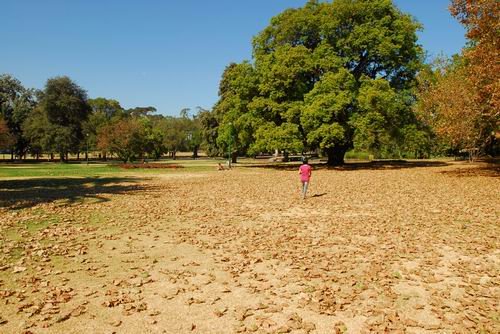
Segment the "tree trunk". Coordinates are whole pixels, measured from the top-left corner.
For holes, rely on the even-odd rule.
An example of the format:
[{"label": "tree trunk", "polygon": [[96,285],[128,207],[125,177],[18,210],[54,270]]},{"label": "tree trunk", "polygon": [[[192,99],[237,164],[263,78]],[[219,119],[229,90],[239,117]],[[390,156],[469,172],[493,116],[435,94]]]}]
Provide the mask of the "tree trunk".
[{"label": "tree trunk", "polygon": [[81,160],[80,159],[80,152],[78,152],[77,155],[77,161]]},{"label": "tree trunk", "polygon": [[328,148],[326,151],[328,158],[328,162],[326,163],[330,166],[339,166],[344,164],[344,158],[346,151],[347,153],[347,148],[343,146],[341,147]]},{"label": "tree trunk", "polygon": [[289,162],[289,152],[285,150],[283,153],[283,162]]},{"label": "tree trunk", "polygon": [[60,162],[64,162],[65,161],[64,157],[65,159],[65,154],[64,153],[60,153]]},{"label": "tree trunk", "polygon": [[231,162],[233,163],[237,163],[238,152],[236,151],[234,152],[232,152],[231,155]]},{"label": "tree trunk", "polygon": [[193,150],[193,159],[197,159],[198,157],[198,148],[196,145]]},{"label": "tree trunk", "polygon": [[172,159],[175,160],[176,160],[176,151],[174,151],[176,150],[172,151]]}]

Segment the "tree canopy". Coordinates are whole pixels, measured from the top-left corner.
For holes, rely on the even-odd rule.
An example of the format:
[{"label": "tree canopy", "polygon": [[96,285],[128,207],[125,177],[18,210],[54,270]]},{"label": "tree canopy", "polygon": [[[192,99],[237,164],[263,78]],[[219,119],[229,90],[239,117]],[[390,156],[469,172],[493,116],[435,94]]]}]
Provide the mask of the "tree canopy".
[{"label": "tree canopy", "polygon": [[438,59],[419,74],[418,102],[416,108],[418,114],[435,132],[439,140],[454,151],[467,150],[478,153],[494,152],[496,137],[500,128],[500,108],[498,95],[500,80],[500,66],[498,60],[500,49],[498,42],[498,33],[500,2],[493,0],[453,0],[450,9],[452,14],[466,27],[469,43],[461,55],[457,55],[450,59]]},{"label": "tree canopy", "polygon": [[29,148],[29,143],[23,134],[22,125],[33,109],[36,103],[35,95],[33,90],[24,88],[19,80],[7,74],[2,74],[0,77],[0,116],[4,121],[8,129],[8,136],[6,131],[4,134],[4,144],[10,147],[12,153],[21,156],[25,155]]},{"label": "tree canopy", "polygon": [[234,142],[238,150],[252,152],[275,149],[298,152],[307,149],[321,149],[327,154],[329,164],[341,164],[346,151],[354,146],[355,141],[370,137],[374,146],[384,136],[396,139],[403,135],[397,129],[416,121],[411,112],[411,89],[422,60],[422,49],[417,43],[416,31],[421,27],[411,16],[403,13],[389,0],[337,0],[330,2],[309,1],[303,8],[286,10],[272,19],[269,25],[253,39],[253,63],[245,62],[228,66],[222,77],[219,92],[220,98],[214,109],[219,121],[219,138],[227,138],[227,124],[232,124],[236,132]]},{"label": "tree canopy", "polygon": [[[84,137],[82,129],[83,124],[88,118],[91,108],[88,102],[87,93],[69,78],[64,76],[48,79],[45,88],[40,94],[39,103],[37,107],[38,111],[32,115],[32,119],[26,121],[26,129],[30,131],[37,131],[36,137],[40,139],[39,143],[43,143],[44,148],[50,151],[59,153],[61,160],[64,160],[66,156],[69,152],[79,152],[79,145]],[[28,136],[34,138],[33,133]]]}]

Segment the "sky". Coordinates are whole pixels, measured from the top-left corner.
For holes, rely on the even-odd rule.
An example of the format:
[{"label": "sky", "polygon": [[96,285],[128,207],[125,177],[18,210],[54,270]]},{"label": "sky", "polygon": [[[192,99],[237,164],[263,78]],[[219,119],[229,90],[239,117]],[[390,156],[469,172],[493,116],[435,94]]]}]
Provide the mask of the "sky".
[{"label": "sky", "polygon": [[[209,110],[217,100],[218,85],[224,69],[229,63],[251,59],[251,39],[269,24],[271,18],[287,8],[304,6],[305,0],[73,0],[0,0],[0,42],[0,74],[7,73],[19,79],[25,87],[43,89],[47,78],[66,75],[86,90],[90,98],[103,97],[118,100],[125,109],[140,106],[153,106],[163,115],[178,115],[181,109],[201,107]],[[459,52],[465,44],[464,29],[447,11],[449,0],[394,0],[395,4],[404,12],[411,14],[425,27],[419,34],[419,42],[427,52],[430,58],[440,54],[451,55]]]}]

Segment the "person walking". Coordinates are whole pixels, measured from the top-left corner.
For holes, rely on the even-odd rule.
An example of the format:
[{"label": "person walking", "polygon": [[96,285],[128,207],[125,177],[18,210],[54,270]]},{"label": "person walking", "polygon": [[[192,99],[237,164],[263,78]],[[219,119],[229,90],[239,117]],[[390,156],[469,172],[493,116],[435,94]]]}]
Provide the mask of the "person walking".
[{"label": "person walking", "polygon": [[308,164],[308,160],[307,159],[303,159],[302,164],[299,168],[300,182],[301,180],[302,186],[302,198],[305,199],[308,187],[312,173],[312,167]]}]

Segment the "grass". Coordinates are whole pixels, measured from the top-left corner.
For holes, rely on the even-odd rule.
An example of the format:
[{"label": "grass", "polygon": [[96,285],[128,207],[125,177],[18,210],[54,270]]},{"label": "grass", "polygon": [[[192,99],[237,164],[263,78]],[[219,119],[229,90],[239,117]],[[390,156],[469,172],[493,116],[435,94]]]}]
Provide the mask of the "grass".
[{"label": "grass", "polygon": [[16,178],[21,177],[63,177],[67,176],[76,177],[80,176],[83,177],[120,173],[120,168],[114,166],[102,164],[97,165],[75,164],[53,163],[39,163],[37,164],[4,164],[0,165],[0,177]]},{"label": "grass", "polygon": [[[98,176],[121,175],[125,176],[132,174],[158,174],[188,172],[199,172],[215,170],[216,162],[204,160],[179,160],[177,161],[168,161],[168,164],[176,164],[185,168],[175,169],[166,168],[152,169],[143,169],[139,168],[133,169],[124,169],[112,163],[108,164],[104,163],[91,164],[79,163],[49,163],[23,164],[0,164],[0,178],[44,177],[93,177]],[[164,162],[151,162],[154,163],[166,163]]]},{"label": "grass", "polygon": [[[38,232],[52,225],[60,224],[61,220],[59,216],[51,212],[50,217],[36,217],[32,219],[18,223],[18,225],[8,228],[3,231],[4,241],[23,242],[26,238],[30,238]],[[44,211],[32,210],[38,215],[42,215]],[[0,238],[0,247],[3,242]]]},{"label": "grass", "polygon": [[360,152],[352,150],[348,152],[347,152],[345,156],[345,159],[358,160],[373,160],[373,155],[367,152]]}]

